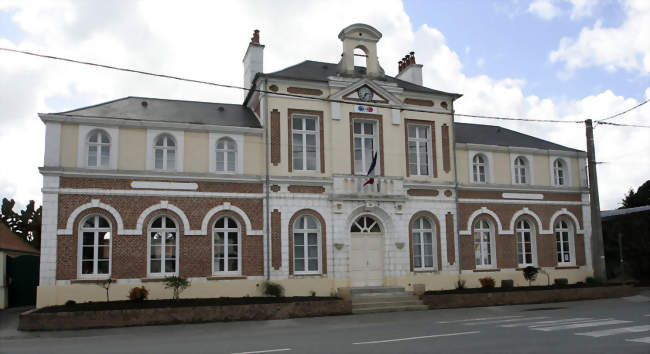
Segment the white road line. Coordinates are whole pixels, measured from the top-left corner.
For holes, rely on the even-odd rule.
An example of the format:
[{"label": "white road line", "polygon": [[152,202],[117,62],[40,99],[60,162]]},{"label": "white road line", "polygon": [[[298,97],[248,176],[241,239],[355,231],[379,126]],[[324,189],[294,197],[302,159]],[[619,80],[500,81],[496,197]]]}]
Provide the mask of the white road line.
[{"label": "white road line", "polygon": [[537,320],[549,318],[548,316],[537,316],[539,317],[519,318],[500,320],[489,321],[475,322],[465,323],[465,325],[469,326],[473,325],[494,324],[506,323],[511,322],[522,321],[533,320]]},{"label": "white road line", "polygon": [[498,319],[515,318],[524,317],[522,316],[494,316],[496,317],[491,317],[477,318],[460,320],[446,321],[439,321],[436,323],[443,324],[454,323],[467,322],[476,321],[491,320]]},{"label": "white road line", "polygon": [[[613,318],[597,319],[590,318],[590,319],[572,321],[568,321],[564,323],[560,323],[556,324],[555,325],[565,325],[579,323],[595,322],[600,321],[607,321],[614,320]],[[531,329],[544,327],[548,327],[555,326],[553,325],[555,324],[540,324],[538,325],[533,325],[527,326]]]},{"label": "white road line", "polygon": [[384,340],[369,341],[365,342],[361,342],[351,343],[354,345],[358,345],[373,344],[393,342],[413,340],[420,339],[443,337],[453,336],[466,335],[480,333],[480,331],[473,331],[469,332],[462,332],[454,333],[440,334],[425,336],[403,338]]},{"label": "white road line", "polygon": [[284,348],[280,349],[273,349],[269,350],[253,351],[244,352],[230,353],[233,354],[251,354],[266,353],[277,352],[286,351],[290,351],[293,349],[289,348]]},{"label": "white road line", "polygon": [[577,335],[581,335],[593,337],[600,337],[620,334],[625,333],[636,333],[650,331],[650,325],[643,325],[641,326],[626,327],[603,330],[587,332],[579,333],[574,333]]},{"label": "white road line", "polygon": [[533,330],[544,331],[549,331],[562,330],[580,328],[593,327],[618,324],[629,323],[633,321],[617,320],[609,320],[607,321],[602,321],[582,323],[564,325],[547,327],[536,328],[532,328]]},{"label": "white road line", "polygon": [[646,343],[650,344],[650,337],[642,337],[644,338],[630,339],[626,339],[626,341],[635,342]]},{"label": "white road line", "polygon": [[532,326],[537,325],[537,326],[566,324],[570,323],[574,323],[584,321],[593,320],[593,318],[571,318],[567,319],[556,320],[542,321],[531,322],[517,323],[500,325],[500,327],[510,328],[515,327]]}]

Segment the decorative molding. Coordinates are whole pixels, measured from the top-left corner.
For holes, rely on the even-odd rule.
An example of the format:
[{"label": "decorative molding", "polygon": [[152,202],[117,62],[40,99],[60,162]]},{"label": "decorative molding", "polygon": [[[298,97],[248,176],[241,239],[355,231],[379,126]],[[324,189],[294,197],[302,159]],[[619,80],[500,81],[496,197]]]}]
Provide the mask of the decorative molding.
[{"label": "decorative molding", "polygon": [[294,94],[311,95],[315,96],[319,96],[323,94],[323,91],[319,89],[308,88],[300,87],[292,87],[294,86],[286,88],[287,92]]},{"label": "decorative molding", "polygon": [[508,199],[518,199],[539,200],[543,200],[545,195],[541,194],[535,194],[515,193],[502,193],[502,197]]},{"label": "decorative molding", "polygon": [[131,181],[131,188],[138,189],[146,189],[177,190],[198,190],[198,183],[165,182],[147,181]]},{"label": "decorative molding", "polygon": [[492,211],[485,207],[481,207],[481,208],[476,210],[472,213],[468,219],[467,226],[465,230],[459,231],[459,235],[471,235],[472,226],[475,218],[481,214],[485,214],[489,215],[493,217],[497,224],[497,234],[504,234],[508,232],[504,232],[503,228],[499,219],[496,213]]},{"label": "decorative molding", "polygon": [[467,198],[459,198],[458,201],[460,203],[478,203],[485,204],[489,203],[500,204],[520,204],[543,205],[589,205],[589,202],[581,201],[571,201],[533,200],[524,200],[516,199],[518,200],[498,199],[489,199]]}]

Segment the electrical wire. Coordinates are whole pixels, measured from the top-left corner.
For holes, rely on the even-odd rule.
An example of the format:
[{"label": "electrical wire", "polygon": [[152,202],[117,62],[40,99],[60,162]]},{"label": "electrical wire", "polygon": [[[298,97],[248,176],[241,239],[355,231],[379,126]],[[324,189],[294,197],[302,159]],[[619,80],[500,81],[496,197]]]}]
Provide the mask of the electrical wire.
[{"label": "electrical wire", "polygon": [[650,99],[648,99],[643,102],[631,108],[621,112],[605,118],[597,120],[596,121],[597,124],[607,124],[605,123],[601,123],[604,121],[615,118],[633,110],[647,103]]},{"label": "electrical wire", "polygon": [[[43,58],[62,61],[114,70],[187,82],[208,85],[217,87],[242,90],[268,94],[272,95],[315,100],[328,102],[350,104],[349,101],[287,93],[274,92],[258,89],[247,88],[239,86],[186,78],[182,77],[145,71],[90,62],[27,51],[0,47],[0,50],[10,52]],[[581,120],[565,120],[522,118],[512,117],[483,115],[467,114],[451,112],[432,112],[434,113],[481,119],[485,119],[528,122],[557,123],[585,123]],[[372,107],[394,109],[398,109],[402,111],[433,113],[430,111],[430,110],[407,108],[391,105],[370,103],[364,102],[363,105]],[[612,123],[603,123],[603,121],[617,117],[639,107],[648,102],[647,100],[638,105],[627,110],[606,118],[595,121],[600,124],[606,124],[614,126],[629,126],[645,128],[650,126],[616,124]]]}]

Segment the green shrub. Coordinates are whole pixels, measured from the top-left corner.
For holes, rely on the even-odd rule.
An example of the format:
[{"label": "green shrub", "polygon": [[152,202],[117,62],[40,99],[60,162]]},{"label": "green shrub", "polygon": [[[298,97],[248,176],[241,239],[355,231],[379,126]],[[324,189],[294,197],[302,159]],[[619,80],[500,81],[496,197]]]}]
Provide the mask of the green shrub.
[{"label": "green shrub", "polygon": [[315,297],[316,295],[316,291],[312,290],[310,292],[310,296]]},{"label": "green shrub", "polygon": [[508,280],[501,280],[501,288],[513,288],[514,286],[514,281],[510,279]]},{"label": "green shrub", "polygon": [[539,272],[539,269],[533,266],[527,266],[522,270],[524,278],[529,281],[529,286],[531,286],[532,281],[535,281]]},{"label": "green shrub", "polygon": [[148,298],[149,292],[144,286],[140,287],[136,287],[132,288],[129,292],[128,298],[132,301],[137,302],[142,302]]},{"label": "green shrub", "polygon": [[266,281],[262,283],[262,290],[264,295],[278,297],[283,297],[284,295],[284,287],[280,284],[274,282],[268,281]]},{"label": "green shrub", "polygon": [[72,300],[68,300],[65,302],[65,306],[74,306],[76,303],[76,301]]},{"label": "green shrub", "polygon": [[483,277],[485,278],[480,278],[479,281],[481,285],[482,288],[494,288],[495,286],[495,280],[491,277]]},{"label": "green shrub", "polygon": [[456,289],[459,290],[465,289],[466,281],[461,279],[458,279],[456,285]]},{"label": "green shrub", "polygon": [[173,290],[173,299],[178,300],[181,292],[192,284],[185,278],[177,276],[170,276],[165,278],[165,289],[172,288]]},{"label": "green shrub", "polygon": [[598,279],[595,278],[590,276],[591,277],[587,277],[585,281],[587,285],[598,285],[600,284],[600,280],[599,282]]},{"label": "green shrub", "polygon": [[568,284],[568,279],[566,278],[558,278],[554,279],[554,285],[559,286],[567,286]]}]

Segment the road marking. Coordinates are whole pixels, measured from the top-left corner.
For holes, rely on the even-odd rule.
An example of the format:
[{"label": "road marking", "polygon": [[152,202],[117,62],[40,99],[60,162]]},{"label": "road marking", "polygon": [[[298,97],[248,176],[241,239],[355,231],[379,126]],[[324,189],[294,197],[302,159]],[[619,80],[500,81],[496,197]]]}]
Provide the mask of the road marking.
[{"label": "road marking", "polygon": [[650,344],[650,337],[642,337],[644,338],[630,339],[626,339],[626,341],[635,342],[646,343]]},{"label": "road marking", "polygon": [[510,328],[514,327],[533,326],[540,326],[566,324],[570,323],[574,323],[593,320],[593,318],[572,318],[568,319],[555,320],[543,321],[529,322],[508,324],[500,325],[500,327]]},{"label": "road marking", "polygon": [[491,320],[498,319],[515,318],[524,317],[522,316],[498,316],[494,317],[490,317],[478,318],[459,320],[449,321],[439,321],[436,323],[443,324],[454,323],[467,322],[476,321]]},{"label": "road marking", "polygon": [[266,353],[277,352],[286,351],[290,351],[293,349],[289,348],[284,348],[280,349],[273,349],[269,350],[253,351],[244,352],[230,353],[233,354],[251,354]]},{"label": "road marking", "polygon": [[425,336],[412,337],[384,340],[380,340],[363,342],[351,343],[354,345],[358,345],[373,344],[393,342],[413,340],[420,339],[443,337],[453,336],[466,335],[480,333],[480,331],[472,331],[470,332],[462,332],[454,333],[440,334]]},{"label": "road marking", "polygon": [[573,324],[554,326],[549,327],[531,328],[539,331],[550,331],[570,329],[578,328],[593,327],[608,325],[620,324],[625,323],[629,323],[633,321],[617,320],[606,320],[604,321],[590,322]]},{"label": "road marking", "polygon": [[636,333],[650,331],[650,325],[641,325],[643,326],[624,327],[605,330],[593,331],[592,332],[576,333],[576,335],[581,335],[593,337],[598,337],[607,336],[625,333]]},{"label": "road marking", "polygon": [[465,323],[465,325],[469,326],[473,325],[492,324],[496,324],[512,322],[521,321],[533,320],[537,320],[549,318],[548,316],[537,316],[539,317],[518,318],[501,320],[487,321],[475,322]]}]

